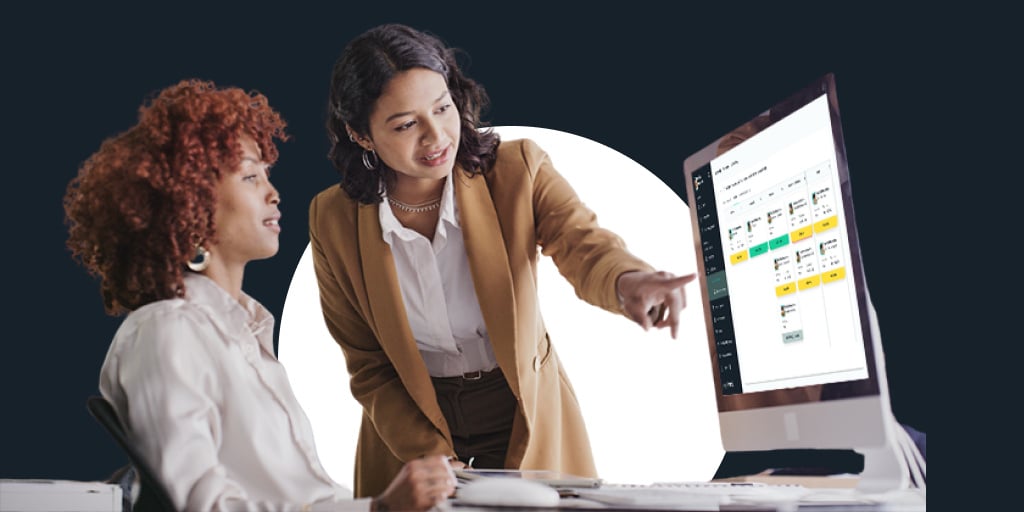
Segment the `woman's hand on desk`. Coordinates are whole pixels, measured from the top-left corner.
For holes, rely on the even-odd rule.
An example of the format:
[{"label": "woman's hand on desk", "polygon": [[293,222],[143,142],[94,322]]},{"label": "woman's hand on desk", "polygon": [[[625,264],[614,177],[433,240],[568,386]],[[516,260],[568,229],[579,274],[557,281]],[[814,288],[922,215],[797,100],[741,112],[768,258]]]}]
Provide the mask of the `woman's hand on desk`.
[{"label": "woman's hand on desk", "polygon": [[384,492],[371,501],[371,511],[377,512],[406,510],[410,511],[429,510],[445,500],[455,492],[456,480],[447,456],[435,455],[413,460],[404,465],[398,474]]},{"label": "woman's hand on desk", "polygon": [[683,286],[695,279],[696,273],[679,276],[666,272],[629,271],[620,275],[617,280],[616,287],[622,306],[628,317],[645,329],[670,327],[673,340],[677,336],[679,321],[679,314],[687,305]]}]

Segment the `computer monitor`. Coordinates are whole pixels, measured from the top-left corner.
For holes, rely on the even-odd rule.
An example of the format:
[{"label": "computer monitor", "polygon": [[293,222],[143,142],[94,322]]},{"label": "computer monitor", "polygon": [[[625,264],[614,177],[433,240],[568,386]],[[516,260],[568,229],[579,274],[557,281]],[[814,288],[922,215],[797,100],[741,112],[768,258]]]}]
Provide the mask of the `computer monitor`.
[{"label": "computer monitor", "polygon": [[866,455],[860,486],[868,489],[906,487],[908,472],[899,452],[888,396],[880,337],[866,284],[858,241],[853,202],[834,77],[829,73],[685,159],[684,171],[716,392],[723,448],[728,452],[803,448],[820,449],[853,449]]}]

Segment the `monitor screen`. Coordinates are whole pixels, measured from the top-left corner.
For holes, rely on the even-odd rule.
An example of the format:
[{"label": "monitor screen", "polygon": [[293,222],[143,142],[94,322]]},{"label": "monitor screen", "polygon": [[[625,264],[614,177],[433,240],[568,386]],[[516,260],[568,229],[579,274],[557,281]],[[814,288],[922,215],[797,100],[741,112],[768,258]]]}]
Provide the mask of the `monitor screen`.
[{"label": "monitor screen", "polygon": [[884,388],[884,373],[858,246],[851,191],[833,76],[828,74],[687,158],[684,167],[724,448],[729,451],[766,450],[793,448],[850,449],[883,445],[888,400]]}]

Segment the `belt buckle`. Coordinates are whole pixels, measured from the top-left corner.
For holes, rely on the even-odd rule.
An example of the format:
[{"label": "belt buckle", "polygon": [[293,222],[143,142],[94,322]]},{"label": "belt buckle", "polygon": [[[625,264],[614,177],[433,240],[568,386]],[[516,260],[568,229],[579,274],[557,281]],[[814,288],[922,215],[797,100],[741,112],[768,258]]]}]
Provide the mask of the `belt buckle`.
[{"label": "belt buckle", "polygon": [[483,372],[479,370],[462,374],[463,380],[472,381],[481,380]]}]

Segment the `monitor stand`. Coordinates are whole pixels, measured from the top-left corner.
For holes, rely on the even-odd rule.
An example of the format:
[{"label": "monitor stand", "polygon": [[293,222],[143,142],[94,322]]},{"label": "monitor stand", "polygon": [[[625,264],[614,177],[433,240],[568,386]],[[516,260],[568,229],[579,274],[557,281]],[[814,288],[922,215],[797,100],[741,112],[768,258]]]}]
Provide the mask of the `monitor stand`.
[{"label": "monitor stand", "polygon": [[875,309],[868,295],[869,322],[872,336],[876,342],[876,365],[878,369],[882,398],[883,413],[885,425],[885,443],[882,447],[859,448],[854,450],[864,456],[864,468],[860,475],[857,487],[859,491],[867,493],[880,493],[905,490],[913,488],[925,489],[925,461],[913,441],[892,414],[889,399],[884,359],[882,355],[880,330]]},{"label": "monitor stand", "polygon": [[864,456],[864,468],[860,475],[857,487],[860,491],[868,493],[879,493],[910,488],[910,468],[902,450],[898,445],[899,432],[895,430],[903,428],[893,420],[891,413],[887,413],[886,442],[884,446],[861,449],[855,450]]}]

